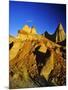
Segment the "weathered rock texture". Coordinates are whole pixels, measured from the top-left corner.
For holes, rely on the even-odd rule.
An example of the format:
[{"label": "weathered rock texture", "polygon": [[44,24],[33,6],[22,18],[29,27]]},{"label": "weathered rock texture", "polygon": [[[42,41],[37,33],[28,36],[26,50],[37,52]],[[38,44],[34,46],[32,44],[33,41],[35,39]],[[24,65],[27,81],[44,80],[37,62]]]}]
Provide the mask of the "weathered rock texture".
[{"label": "weathered rock texture", "polygon": [[[65,50],[66,51],[65,47],[64,47],[53,42],[45,37],[41,35],[39,35],[36,33],[36,29],[34,27],[30,28],[30,27],[26,25],[23,29],[18,31],[18,35],[15,37],[13,37],[9,36],[9,60],[10,58],[9,63],[9,76],[10,88],[14,88],[35,87],[49,86],[60,85],[65,85],[66,83],[66,66],[65,64],[66,60],[65,56],[66,54]],[[61,27],[60,29],[62,29]]]},{"label": "weathered rock texture", "polygon": [[66,39],[66,35],[63,27],[61,23],[60,23],[57,28],[55,32],[53,33],[55,34],[49,34],[47,31],[43,34],[41,34],[54,42],[58,43],[62,42]]}]

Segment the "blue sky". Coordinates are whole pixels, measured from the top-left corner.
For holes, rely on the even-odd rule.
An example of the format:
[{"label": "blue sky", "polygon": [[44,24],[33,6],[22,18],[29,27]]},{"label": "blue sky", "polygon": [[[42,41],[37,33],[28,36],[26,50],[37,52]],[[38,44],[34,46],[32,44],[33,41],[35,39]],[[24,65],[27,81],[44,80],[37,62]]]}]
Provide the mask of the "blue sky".
[{"label": "blue sky", "polygon": [[10,28],[9,34],[13,35],[17,35],[18,30],[19,30],[26,24],[30,26],[30,27],[35,26],[35,27],[37,31],[37,33],[41,34],[45,32],[46,31],[48,31],[50,33],[54,33],[59,23],[62,23],[63,26],[65,31],[66,31],[66,6],[62,4],[63,5],[58,4],[54,4],[40,3],[25,2],[21,1],[23,2],[19,1],[10,1],[9,6],[9,30]]}]

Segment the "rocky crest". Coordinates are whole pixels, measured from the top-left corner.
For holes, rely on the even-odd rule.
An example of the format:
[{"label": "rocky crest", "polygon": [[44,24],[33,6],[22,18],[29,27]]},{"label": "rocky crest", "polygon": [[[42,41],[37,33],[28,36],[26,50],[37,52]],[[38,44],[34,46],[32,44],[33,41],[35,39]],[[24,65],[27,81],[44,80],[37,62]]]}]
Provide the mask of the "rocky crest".
[{"label": "rocky crest", "polygon": [[35,27],[33,25],[31,28],[27,25],[25,25],[22,29],[22,30],[17,31],[21,34],[24,34],[24,32],[27,33],[33,34],[37,34]]},{"label": "rocky crest", "polygon": [[[65,80],[66,82],[66,67],[65,62],[66,58],[65,57],[66,53],[65,51],[65,47],[62,46],[57,44],[54,42],[41,35],[37,34],[36,29],[34,27],[30,28],[29,26],[25,25],[22,30],[20,30],[18,31],[18,35],[15,37],[13,37],[9,36],[10,43],[9,44],[9,57],[10,55],[9,60],[10,58],[9,65],[10,69],[9,70],[10,88],[14,88],[31,87],[36,87],[51,86],[60,85],[64,85],[66,84]],[[62,29],[61,27],[60,29]]]},{"label": "rocky crest", "polygon": [[54,34],[50,35],[47,31],[42,35],[44,36],[51,40],[52,40],[52,41],[57,43],[62,42],[66,39],[66,35],[65,34],[64,29],[61,23],[60,23],[57,28]]}]

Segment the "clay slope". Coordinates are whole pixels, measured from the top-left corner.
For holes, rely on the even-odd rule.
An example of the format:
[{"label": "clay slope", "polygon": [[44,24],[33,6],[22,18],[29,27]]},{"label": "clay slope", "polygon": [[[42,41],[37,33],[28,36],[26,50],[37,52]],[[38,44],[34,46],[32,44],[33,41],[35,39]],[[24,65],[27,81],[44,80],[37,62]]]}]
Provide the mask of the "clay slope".
[{"label": "clay slope", "polygon": [[[33,35],[29,33],[29,34],[19,33],[18,34],[15,38],[15,39],[8,45],[12,47],[10,48],[9,49],[10,55],[9,60],[10,58],[9,65],[10,69],[9,70],[10,88],[20,88],[27,87],[25,88],[30,87],[36,87],[51,86],[64,85],[67,83],[65,82],[66,76],[66,71],[65,67],[66,69],[65,60],[66,62],[65,54],[66,56],[65,52],[65,48],[60,45],[57,44],[42,36],[37,34],[38,35],[34,35],[34,33],[32,38],[31,35]],[[25,36],[24,37],[23,39],[23,35],[29,35],[28,36],[28,38]],[[21,36],[19,39],[18,36],[19,35],[21,34]],[[26,37],[26,39],[24,38]]]}]

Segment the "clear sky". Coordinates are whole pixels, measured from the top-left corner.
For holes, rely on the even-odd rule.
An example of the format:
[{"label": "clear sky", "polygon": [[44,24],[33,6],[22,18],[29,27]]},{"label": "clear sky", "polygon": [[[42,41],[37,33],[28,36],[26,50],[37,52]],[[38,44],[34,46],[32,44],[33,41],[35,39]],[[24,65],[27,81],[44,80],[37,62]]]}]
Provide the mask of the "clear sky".
[{"label": "clear sky", "polygon": [[59,23],[61,22],[63,26],[65,31],[66,31],[66,6],[62,4],[63,5],[58,4],[54,4],[40,3],[25,2],[21,1],[23,2],[19,1],[10,1],[9,6],[9,31],[10,29],[9,34],[12,35],[17,35],[18,30],[20,30],[23,26],[27,24],[28,25],[31,27],[31,26],[35,26],[35,27],[37,31],[37,33],[41,34],[45,32],[46,31],[48,31],[50,33],[54,33]]}]

